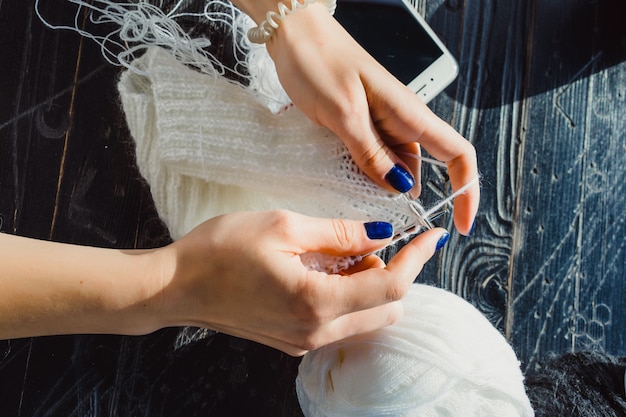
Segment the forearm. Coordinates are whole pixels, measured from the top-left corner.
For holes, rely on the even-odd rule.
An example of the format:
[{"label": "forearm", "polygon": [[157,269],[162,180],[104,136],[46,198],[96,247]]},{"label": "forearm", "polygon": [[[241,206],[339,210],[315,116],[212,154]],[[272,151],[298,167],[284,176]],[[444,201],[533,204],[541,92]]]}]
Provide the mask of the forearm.
[{"label": "forearm", "polygon": [[158,327],[153,317],[158,317],[159,305],[158,290],[153,295],[149,289],[155,287],[146,284],[153,281],[150,252],[124,251],[79,246],[49,242],[8,235],[0,233],[0,335],[0,339],[57,334],[100,333],[135,334],[146,333]]}]

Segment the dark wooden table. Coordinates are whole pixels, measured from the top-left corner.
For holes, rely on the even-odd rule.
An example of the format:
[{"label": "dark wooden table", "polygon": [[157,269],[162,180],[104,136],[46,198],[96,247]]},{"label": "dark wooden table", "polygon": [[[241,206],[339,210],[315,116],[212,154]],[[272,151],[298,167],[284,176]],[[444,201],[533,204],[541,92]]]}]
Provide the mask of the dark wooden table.
[{"label": "dark wooden table", "polygon": [[[457,81],[432,103],[432,108],[476,145],[482,177],[482,204],[473,237],[465,238],[453,233],[451,241],[417,279],[457,292],[477,305],[508,337],[526,369],[536,369],[551,355],[587,349],[626,356],[626,296],[625,200],[626,129],[626,16],[624,0],[422,0],[416,5],[460,61],[461,72]],[[116,248],[153,247],[169,243],[169,235],[156,214],[149,192],[134,163],[133,144],[121,112],[115,84],[121,70],[104,62],[97,46],[74,33],[45,29],[34,13],[33,0],[0,1],[0,231],[44,239]],[[0,341],[0,416],[291,416],[300,414],[293,386],[299,360],[254,343],[217,334],[179,347],[179,329],[166,329],[144,337],[94,336],[67,336]],[[48,1],[44,7],[49,16],[68,19],[60,2]],[[427,186],[440,187],[445,177],[433,169]]]}]

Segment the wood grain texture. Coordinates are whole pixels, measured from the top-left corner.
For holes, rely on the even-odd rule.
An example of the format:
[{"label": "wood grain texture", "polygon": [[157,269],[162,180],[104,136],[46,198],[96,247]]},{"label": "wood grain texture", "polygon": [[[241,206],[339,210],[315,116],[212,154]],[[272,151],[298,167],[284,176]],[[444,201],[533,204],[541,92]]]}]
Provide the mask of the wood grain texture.
[{"label": "wood grain texture", "polygon": [[[476,146],[482,178],[482,200],[474,235],[470,239],[454,235],[436,265],[430,265],[421,279],[434,282],[471,300],[508,336],[526,368],[537,367],[551,354],[593,349],[620,356],[626,353],[623,335],[625,255],[623,219],[619,218],[624,202],[625,99],[624,94],[624,27],[614,19],[625,14],[624,3],[609,0],[597,2],[466,1],[463,8],[450,1],[427,2],[426,11],[432,25],[457,55],[461,69],[457,83],[433,103],[433,109],[452,124]],[[439,185],[444,176],[435,174],[435,180]]]},{"label": "wood grain texture", "polygon": [[[474,234],[469,239],[453,232],[449,243],[424,270],[418,280],[447,288],[475,303],[508,337],[526,369],[539,367],[549,355],[588,349],[626,356],[624,335],[626,276],[624,193],[626,157],[626,41],[623,0],[415,0],[416,5],[459,60],[459,80],[430,104],[434,111],[464,134],[477,148],[482,180],[481,206]],[[46,29],[33,13],[33,0],[0,1],[0,161],[0,231],[67,242],[112,247],[155,247],[169,242],[169,236],[155,211],[148,188],[135,167],[133,144],[121,113],[115,85],[120,70],[103,61],[97,46],[73,33]],[[166,329],[144,337],[72,336],[0,341],[0,414],[10,416],[181,416],[222,415],[301,416],[293,388],[299,360],[254,343],[217,334],[184,345],[180,329]],[[430,167],[426,169],[426,192],[435,197],[449,193],[446,172]],[[45,11],[52,20],[68,18],[62,2],[48,1]],[[227,54],[231,47],[228,39],[217,38],[213,42],[216,53]],[[220,31],[199,21],[188,22],[194,32]],[[452,230],[449,213],[438,221]]]},{"label": "wood grain texture", "polygon": [[[518,346],[527,366],[539,365],[549,352],[592,350],[623,355],[624,283],[625,268],[623,207],[624,203],[625,134],[624,63],[614,63],[612,45],[602,44],[603,31],[612,29],[607,23],[607,16],[623,12],[623,6],[613,2],[594,3],[571,2],[569,8],[557,9],[554,1],[535,5],[536,16],[552,16],[551,25],[535,25],[529,51],[528,90],[551,88],[526,100],[524,115],[523,154],[520,159],[520,197],[517,203],[513,266],[510,332],[512,342]],[[602,8],[619,5],[620,9]]]}]

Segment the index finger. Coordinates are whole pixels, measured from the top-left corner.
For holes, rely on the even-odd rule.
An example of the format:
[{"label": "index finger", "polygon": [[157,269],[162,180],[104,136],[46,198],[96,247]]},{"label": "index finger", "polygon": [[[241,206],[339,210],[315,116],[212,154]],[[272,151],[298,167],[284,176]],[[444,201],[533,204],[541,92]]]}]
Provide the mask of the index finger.
[{"label": "index finger", "polygon": [[452,187],[452,191],[456,192],[465,186],[471,184],[468,189],[454,200],[454,225],[461,234],[468,235],[471,230],[478,208],[480,197],[480,190],[478,182],[478,172],[476,152],[474,146],[445,122],[429,110],[421,112],[421,123],[422,127],[421,134],[418,138],[418,142],[435,158],[446,163]]},{"label": "index finger", "polygon": [[395,124],[401,127],[396,130],[395,137],[388,139],[397,143],[418,142],[433,157],[446,163],[452,187],[452,192],[456,192],[468,184],[472,183],[464,193],[456,198],[454,202],[454,220],[457,230],[461,233],[467,235],[471,230],[478,208],[480,196],[480,189],[477,181],[478,175],[476,152],[474,146],[447,123],[432,112],[418,97],[408,90],[404,90],[405,98],[400,100],[404,105],[395,107],[393,112],[390,116],[393,120],[387,121],[387,125]]}]

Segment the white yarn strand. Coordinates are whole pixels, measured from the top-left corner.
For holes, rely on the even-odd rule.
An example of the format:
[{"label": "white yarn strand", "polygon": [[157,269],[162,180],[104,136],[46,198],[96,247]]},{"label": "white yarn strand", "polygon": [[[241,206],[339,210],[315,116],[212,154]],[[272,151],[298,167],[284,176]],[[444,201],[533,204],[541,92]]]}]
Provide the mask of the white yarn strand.
[{"label": "white yarn strand", "polygon": [[[431,221],[434,216],[438,215],[441,209],[452,202],[455,198],[466,193],[473,185],[479,181],[479,176],[475,178],[455,192],[451,195],[433,205],[430,209],[426,210],[423,207],[418,201],[412,200],[404,194],[403,196],[408,206],[414,210],[415,217],[414,222],[404,229],[396,233],[393,238],[384,248],[394,245],[399,241],[409,239],[425,230],[433,228]],[[335,274],[348,269],[358,263],[363,259],[364,255],[354,256],[334,256],[318,253],[306,253],[300,255],[301,261],[305,266],[311,270]],[[437,166],[443,166],[438,161],[427,158],[420,158],[427,162],[435,161]]]},{"label": "white yarn strand", "polygon": [[[147,75],[133,63],[152,46],[158,46],[166,50],[181,63],[214,78],[220,76],[228,75],[229,80],[253,92],[257,100],[263,103],[273,112],[277,112],[291,102],[279,82],[274,65],[264,45],[251,43],[246,35],[249,28],[254,27],[254,22],[227,0],[213,0],[204,2],[201,9],[189,11],[190,3],[181,0],[167,12],[162,9],[162,3],[151,4],[144,1],[130,2],[116,2],[112,0],[66,0],[67,4],[75,6],[76,10],[73,21],[63,24],[52,22],[42,13],[43,5],[50,0],[35,0],[35,11],[42,22],[51,29],[71,30],[99,44],[104,58],[113,65],[120,65],[138,74]],[[224,27],[224,33],[232,36],[232,55],[235,60],[233,65],[227,66],[206,49],[211,43],[205,36],[192,37],[180,26],[179,21],[194,19]],[[85,12],[91,26],[84,29]],[[111,33],[100,34],[106,26]]]},{"label": "white yarn strand", "polygon": [[452,201],[461,195],[465,194],[472,186],[479,182],[479,175],[460,188],[455,192],[449,196],[438,202],[424,212],[423,217],[426,219],[430,219],[440,210],[447,205],[452,203]]},{"label": "white yarn strand", "polygon": [[[161,46],[169,50],[181,63],[188,64],[209,60],[212,66],[204,68],[209,75],[222,74],[227,70],[217,59],[202,50],[210,44],[207,38],[192,39],[174,20],[182,16],[197,16],[198,14],[188,13],[174,14],[183,2],[179,2],[168,15],[158,6],[144,2],[132,3],[115,2],[107,0],[94,0],[90,2],[82,0],[67,0],[68,3],[73,4],[77,7],[73,25],[54,24],[49,22],[43,15],[41,11],[41,0],[35,0],[35,11],[42,22],[51,29],[59,29],[72,30],[87,38],[92,39],[100,45],[103,57],[111,64],[121,65],[129,69],[136,70],[130,63],[151,45]],[[105,35],[99,35],[83,29],[81,18],[86,12],[90,23],[97,26],[112,24],[120,29]]]}]

